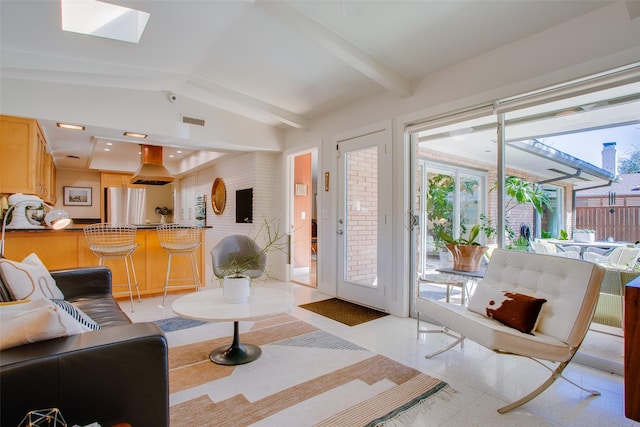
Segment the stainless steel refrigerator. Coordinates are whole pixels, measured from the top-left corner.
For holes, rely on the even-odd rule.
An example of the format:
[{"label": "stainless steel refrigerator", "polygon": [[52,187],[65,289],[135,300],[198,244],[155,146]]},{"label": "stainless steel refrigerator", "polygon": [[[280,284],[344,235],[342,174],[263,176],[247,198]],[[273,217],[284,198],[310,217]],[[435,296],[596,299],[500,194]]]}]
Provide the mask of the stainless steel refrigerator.
[{"label": "stainless steel refrigerator", "polygon": [[146,199],[146,189],[142,188],[129,188],[109,187],[105,189],[105,218],[107,222],[119,224],[145,224]]}]

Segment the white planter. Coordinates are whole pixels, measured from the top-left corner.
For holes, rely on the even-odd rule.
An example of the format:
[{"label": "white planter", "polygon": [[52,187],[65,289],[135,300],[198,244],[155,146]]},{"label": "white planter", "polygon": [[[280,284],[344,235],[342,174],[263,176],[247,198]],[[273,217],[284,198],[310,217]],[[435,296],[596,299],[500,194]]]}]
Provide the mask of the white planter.
[{"label": "white planter", "polygon": [[576,242],[583,242],[587,243],[594,242],[595,240],[595,233],[593,232],[574,232],[573,235],[573,240]]},{"label": "white planter", "polygon": [[223,296],[225,302],[238,304],[247,302],[250,294],[250,278],[247,276],[243,276],[239,277],[225,277],[223,280]]}]

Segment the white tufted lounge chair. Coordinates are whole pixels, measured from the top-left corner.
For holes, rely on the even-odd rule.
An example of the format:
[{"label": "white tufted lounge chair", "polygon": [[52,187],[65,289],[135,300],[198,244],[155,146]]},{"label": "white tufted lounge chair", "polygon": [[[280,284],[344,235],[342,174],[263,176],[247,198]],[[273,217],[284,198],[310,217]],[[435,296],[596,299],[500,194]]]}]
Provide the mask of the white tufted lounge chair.
[{"label": "white tufted lounge chair", "polygon": [[[596,305],[604,272],[603,268],[593,263],[576,259],[516,251],[496,250],[492,256],[483,279],[478,285],[468,308],[439,301],[417,297],[416,302],[418,332],[430,332],[420,328],[421,315],[434,323],[444,326],[443,333],[457,338],[452,344],[425,357],[430,358],[451,348],[466,338],[497,352],[528,357],[552,371],[551,376],[535,390],[518,400],[498,410],[502,414],[526,403],[541,393],[559,377],[592,394],[599,395],[597,391],[588,390],[562,376],[562,372],[578,350],[588,330]],[[469,308],[476,309],[481,295],[500,293],[504,291],[519,295],[525,295],[546,300],[531,334],[522,332]],[[540,362],[541,360],[559,363],[555,370]],[[491,300],[486,307],[495,302]]]}]

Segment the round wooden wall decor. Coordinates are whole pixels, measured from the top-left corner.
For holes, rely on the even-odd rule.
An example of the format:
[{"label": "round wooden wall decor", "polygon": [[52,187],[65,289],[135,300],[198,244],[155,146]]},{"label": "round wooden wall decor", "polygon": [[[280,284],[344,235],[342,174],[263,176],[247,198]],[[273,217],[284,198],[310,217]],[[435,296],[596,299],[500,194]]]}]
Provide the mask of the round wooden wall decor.
[{"label": "round wooden wall decor", "polygon": [[211,194],[211,201],[213,210],[215,214],[220,215],[223,213],[225,207],[226,201],[226,188],[224,183],[221,178],[216,178],[213,184]]}]

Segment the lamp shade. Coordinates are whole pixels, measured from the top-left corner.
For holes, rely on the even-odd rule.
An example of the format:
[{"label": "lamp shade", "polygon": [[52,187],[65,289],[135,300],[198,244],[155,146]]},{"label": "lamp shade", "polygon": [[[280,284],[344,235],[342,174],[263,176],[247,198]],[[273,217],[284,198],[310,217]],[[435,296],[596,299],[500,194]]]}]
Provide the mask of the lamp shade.
[{"label": "lamp shade", "polygon": [[56,230],[62,229],[68,226],[72,221],[69,215],[66,211],[59,209],[51,209],[45,216],[45,223],[49,226]]}]

